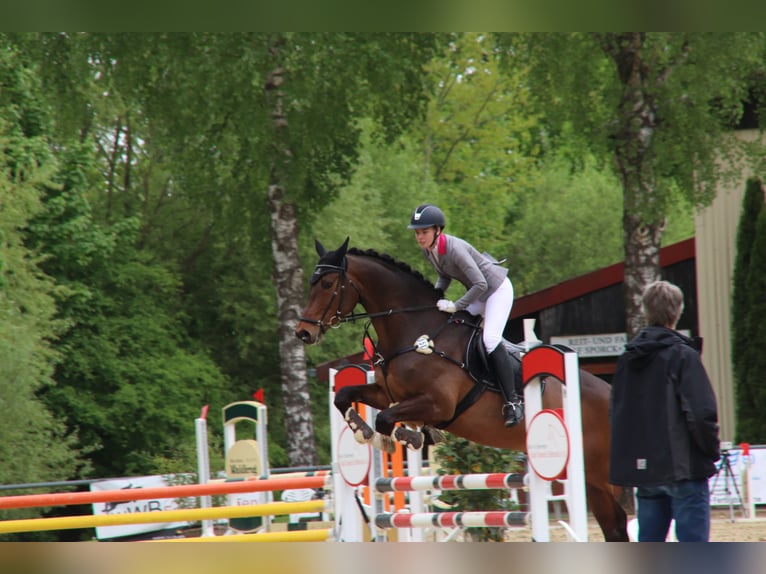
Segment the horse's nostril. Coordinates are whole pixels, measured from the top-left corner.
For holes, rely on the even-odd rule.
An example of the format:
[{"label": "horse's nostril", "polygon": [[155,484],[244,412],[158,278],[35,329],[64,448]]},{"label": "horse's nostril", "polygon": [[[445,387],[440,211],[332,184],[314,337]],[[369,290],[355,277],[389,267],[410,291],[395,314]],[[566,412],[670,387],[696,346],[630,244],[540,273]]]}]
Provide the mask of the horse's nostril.
[{"label": "horse's nostril", "polygon": [[309,343],[311,340],[310,334],[304,329],[301,329],[295,333],[297,337],[305,343]]}]

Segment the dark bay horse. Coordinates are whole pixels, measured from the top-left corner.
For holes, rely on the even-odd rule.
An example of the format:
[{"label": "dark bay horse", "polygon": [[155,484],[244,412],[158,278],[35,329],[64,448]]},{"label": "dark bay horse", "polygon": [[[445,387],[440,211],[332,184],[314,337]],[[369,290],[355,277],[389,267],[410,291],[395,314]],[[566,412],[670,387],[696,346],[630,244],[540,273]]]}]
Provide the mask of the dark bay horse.
[{"label": "dark bay horse", "polygon": [[[421,274],[388,256],[371,251],[349,249],[347,240],[336,251],[328,251],[317,241],[316,246],[320,259],[312,275],[309,299],[295,330],[296,335],[307,344],[317,344],[329,328],[356,319],[370,320],[378,338],[375,348],[375,384],[345,387],[336,394],[335,404],[355,432],[356,439],[389,451],[395,440],[415,449],[423,445],[423,436],[417,428],[441,427],[453,434],[483,445],[520,451],[526,448],[525,424],[505,429],[501,412],[502,398],[496,393],[484,392],[477,401],[456,417],[456,407],[476,385],[461,363],[471,332],[476,328],[450,319],[449,315],[437,310],[436,302],[442,296]],[[610,386],[604,381],[581,369],[580,375],[584,457],[588,506],[598,522],[607,541],[627,541],[626,514],[617,501],[614,489],[608,482],[610,432],[608,411]],[[548,377],[543,394],[543,408],[559,408],[562,404],[562,383]],[[369,427],[352,406],[356,401],[379,409],[374,430]],[[364,308],[365,314],[353,314],[358,303]]]}]

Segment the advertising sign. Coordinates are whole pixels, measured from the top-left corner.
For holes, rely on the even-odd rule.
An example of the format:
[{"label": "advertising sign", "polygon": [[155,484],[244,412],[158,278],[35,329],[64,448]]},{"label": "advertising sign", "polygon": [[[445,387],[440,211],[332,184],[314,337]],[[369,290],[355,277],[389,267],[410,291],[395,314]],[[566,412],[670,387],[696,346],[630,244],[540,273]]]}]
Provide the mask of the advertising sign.
[{"label": "advertising sign", "polygon": [[[106,480],[93,483],[89,486],[91,491],[104,491],[125,490],[125,501],[98,503],[92,503],[92,510],[94,515],[111,515],[173,510],[181,509],[176,498],[137,500],[130,499],[131,491],[138,489],[170,486],[163,475],[157,475],[113,480]],[[123,537],[175,528],[189,527],[190,522],[176,522],[174,523],[158,523],[96,527],[96,535],[99,540]]]}]

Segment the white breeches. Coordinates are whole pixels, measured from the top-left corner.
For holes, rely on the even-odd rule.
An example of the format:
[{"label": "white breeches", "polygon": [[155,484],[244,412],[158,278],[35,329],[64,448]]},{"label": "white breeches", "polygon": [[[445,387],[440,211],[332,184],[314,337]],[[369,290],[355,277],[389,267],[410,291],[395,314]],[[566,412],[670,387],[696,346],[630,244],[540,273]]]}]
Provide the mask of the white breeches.
[{"label": "white breeches", "polygon": [[514,292],[512,284],[507,277],[494,293],[484,302],[477,301],[469,305],[466,310],[471,314],[484,316],[483,341],[487,352],[491,353],[502,340],[504,330],[509,319],[514,300]]}]

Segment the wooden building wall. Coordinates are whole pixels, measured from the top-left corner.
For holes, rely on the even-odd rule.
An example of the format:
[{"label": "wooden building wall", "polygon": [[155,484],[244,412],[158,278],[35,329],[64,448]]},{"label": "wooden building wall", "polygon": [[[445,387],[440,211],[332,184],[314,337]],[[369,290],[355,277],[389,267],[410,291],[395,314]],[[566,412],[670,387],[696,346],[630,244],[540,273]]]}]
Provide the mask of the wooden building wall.
[{"label": "wooden building wall", "polygon": [[[517,299],[512,310],[511,319],[505,332],[506,339],[516,342],[523,341],[523,318],[536,318],[535,330],[538,338],[547,343],[551,343],[551,337],[565,337],[625,333],[625,309],[623,291],[624,263],[618,263],[613,265],[567,281],[535,293]],[[694,336],[699,335],[694,242],[692,238],[661,249],[662,278],[679,285],[685,294],[685,308],[678,327]],[[614,371],[618,355],[580,358],[581,367],[609,381]]]},{"label": "wooden building wall", "polygon": [[[716,198],[710,206],[696,215],[695,224],[697,259],[697,283],[698,287],[700,331],[705,340],[703,352],[703,362],[709,374],[717,395],[721,428],[721,440],[734,441],[736,421],[733,372],[731,358],[731,288],[736,250],[736,234],[747,180],[753,173],[743,169],[741,177],[734,181],[722,184],[718,189]],[[753,141],[759,133],[753,129],[737,131],[737,136]]]}]

